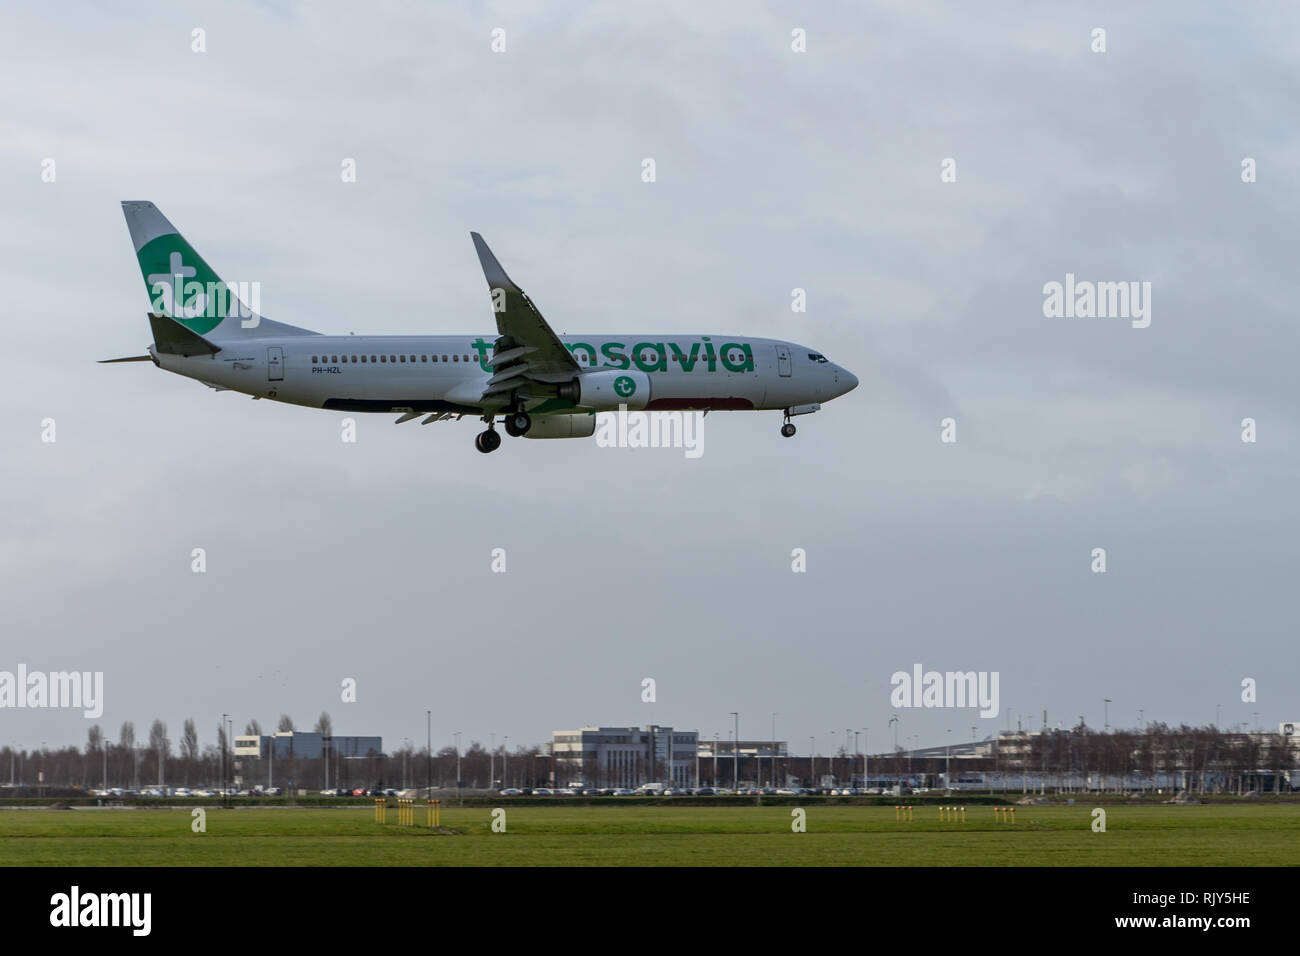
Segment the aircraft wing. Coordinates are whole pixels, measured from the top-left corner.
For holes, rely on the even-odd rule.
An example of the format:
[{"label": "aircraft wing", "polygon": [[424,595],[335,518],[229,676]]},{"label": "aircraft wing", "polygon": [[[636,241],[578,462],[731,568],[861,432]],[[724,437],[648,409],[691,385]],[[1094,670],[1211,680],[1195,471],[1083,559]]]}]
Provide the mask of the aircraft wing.
[{"label": "aircraft wing", "polygon": [[522,289],[511,280],[480,235],[472,231],[472,238],[491,292],[499,336],[496,341],[491,363],[494,373],[483,393],[484,398],[525,387],[531,382],[554,384],[570,381],[581,370],[579,365]]}]

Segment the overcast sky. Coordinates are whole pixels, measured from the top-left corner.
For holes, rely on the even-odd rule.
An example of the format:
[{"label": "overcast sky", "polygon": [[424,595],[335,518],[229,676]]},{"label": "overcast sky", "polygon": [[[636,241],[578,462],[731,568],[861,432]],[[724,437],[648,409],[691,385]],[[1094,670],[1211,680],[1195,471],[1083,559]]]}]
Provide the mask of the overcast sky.
[{"label": "overcast sky", "polygon": [[[284,711],[307,727],[329,710],[337,732],[423,741],[430,708],[435,740],[545,742],[553,729],[658,722],[725,737],[738,710],[742,738],[777,736],[823,753],[863,727],[875,753],[916,733],[923,747],[1025,723],[1102,725],[1148,720],[1275,724],[1300,717],[1296,644],[1296,261],[1300,15],[1291,4],[816,4],[654,2],[631,4],[67,4],[6,10],[0,36],[0,286],[5,292],[0,481],[0,669],[104,671],[106,730],[163,718],[174,741],[190,716],[210,744],[221,713],[271,726]],[[118,202],[155,201],[224,279],[260,282],[267,317],[323,331],[491,334],[494,323],[469,231],[479,230],[558,332],[764,335],[804,343],[858,374],[862,384],[781,439],[779,412],[710,414],[699,460],[673,450],[599,449],[593,441],[507,441],[490,457],[473,449],[474,423],[394,426],[392,415],[360,415],[356,444],[340,441],[341,414],[250,400],[142,365],[95,365],[148,345],[147,299]],[[1000,672],[1001,713],[891,707],[890,674],[924,668]],[[1150,327],[1115,318],[1045,318],[1043,286],[1072,273],[1085,280],[1151,282]],[[84,743],[88,722],[75,710],[0,710],[0,744]],[[807,573],[791,573],[791,549],[807,549]],[[1258,703],[1241,702],[1242,679],[1258,680]],[[340,702],[340,681],[357,680],[358,702]],[[940,421],[956,419],[957,443],[940,442]],[[791,312],[793,288],[807,289],[807,313]],[[191,573],[193,548],[206,549],[207,573]],[[507,573],[489,571],[496,547],[507,549]],[[657,703],[640,701],[644,677],[657,681]],[[1107,573],[1091,572],[1096,547],[1106,548]],[[343,159],[356,160],[357,182],[341,182]],[[1258,441],[1241,441],[1245,417],[1257,421]],[[57,422],[57,442],[41,442],[44,418]]]}]

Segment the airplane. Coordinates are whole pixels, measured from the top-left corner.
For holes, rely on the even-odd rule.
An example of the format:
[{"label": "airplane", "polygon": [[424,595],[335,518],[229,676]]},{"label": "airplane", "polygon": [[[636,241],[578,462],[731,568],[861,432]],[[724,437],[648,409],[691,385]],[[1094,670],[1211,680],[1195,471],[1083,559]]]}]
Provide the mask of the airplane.
[{"label": "airplane", "polygon": [[781,410],[783,437],[796,434],[792,418],[818,411],[823,403],[855,389],[859,379],[815,350],[787,341],[737,336],[697,335],[556,335],[528,295],[510,279],[479,233],[470,233],[491,294],[497,335],[328,335],[263,318],[248,305],[249,284],[223,282],[151,201],[123,201],[122,208],[150,299],[153,342],[146,354],[102,361],[108,363],[152,361],[157,367],[198,381],[214,389],[314,408],[399,415],[397,424],[421,418],[422,424],[474,416],[487,425],[474,441],[479,452],[489,453],[499,448],[498,418],[509,436],[548,439],[591,437],[597,411],[653,411]]}]

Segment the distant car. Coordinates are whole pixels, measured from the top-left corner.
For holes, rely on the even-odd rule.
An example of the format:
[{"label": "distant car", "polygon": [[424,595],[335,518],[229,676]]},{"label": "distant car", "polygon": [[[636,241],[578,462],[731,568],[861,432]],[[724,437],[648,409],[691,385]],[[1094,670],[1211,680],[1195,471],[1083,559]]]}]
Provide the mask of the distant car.
[{"label": "distant car", "polygon": [[678,788],[666,788],[662,791],[662,795],[667,796],[682,796],[687,795],[688,791]]},{"label": "distant car", "polygon": [[521,790],[516,788],[507,788],[500,791],[498,795],[505,796],[516,796],[523,795]]},{"label": "distant car", "polygon": [[582,791],[582,795],[587,796],[600,796],[604,795],[604,791],[597,789],[586,789]]},{"label": "distant car", "polygon": [[796,796],[801,794],[801,790],[797,788],[784,787],[776,789],[776,794],[781,795],[794,795]]},{"label": "distant car", "polygon": [[551,796],[553,792],[547,788],[534,788],[531,795],[536,796]]},{"label": "distant car", "polygon": [[611,796],[616,795],[618,789],[614,788],[604,788],[599,791],[600,795],[605,796]]},{"label": "distant car", "polygon": [[560,796],[574,796],[578,795],[576,790],[568,788],[564,788],[553,791],[553,795]]},{"label": "distant car", "polygon": [[694,795],[701,796],[715,796],[716,792],[714,788],[710,787],[701,787],[694,790]]},{"label": "distant car", "polygon": [[612,795],[617,796],[631,796],[635,795],[635,791],[625,788],[620,788],[615,790]]}]

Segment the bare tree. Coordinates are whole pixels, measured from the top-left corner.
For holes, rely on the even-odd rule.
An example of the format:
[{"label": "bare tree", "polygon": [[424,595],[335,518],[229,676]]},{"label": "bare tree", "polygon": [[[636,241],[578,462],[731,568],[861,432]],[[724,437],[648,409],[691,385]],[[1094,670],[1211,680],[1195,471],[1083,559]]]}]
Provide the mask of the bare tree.
[{"label": "bare tree", "polygon": [[294,723],[291,717],[287,714],[282,714],[279,719],[278,730],[280,732],[294,732]]},{"label": "bare tree", "polygon": [[260,737],[262,734],[262,729],[260,723],[255,719],[249,721],[244,732],[245,736],[256,736]]},{"label": "bare tree", "polygon": [[166,724],[159,719],[155,719],[150,727],[149,746],[151,752],[156,755],[160,755],[165,758],[170,756],[170,742],[167,736]]},{"label": "bare tree", "polygon": [[324,737],[328,737],[332,736],[332,722],[328,712],[322,712],[319,717],[313,731],[320,734]]},{"label": "bare tree", "polygon": [[184,720],[183,735],[181,742],[181,757],[188,761],[195,761],[199,755],[199,744],[195,722],[192,718]]}]

